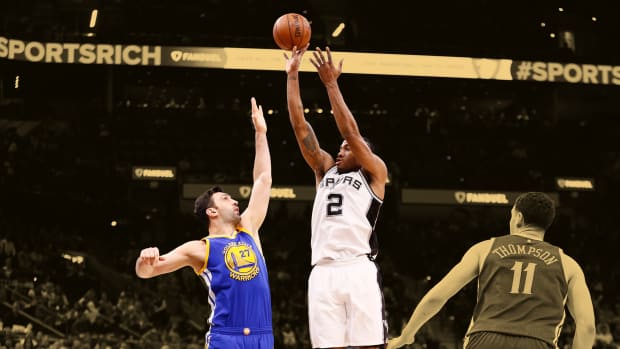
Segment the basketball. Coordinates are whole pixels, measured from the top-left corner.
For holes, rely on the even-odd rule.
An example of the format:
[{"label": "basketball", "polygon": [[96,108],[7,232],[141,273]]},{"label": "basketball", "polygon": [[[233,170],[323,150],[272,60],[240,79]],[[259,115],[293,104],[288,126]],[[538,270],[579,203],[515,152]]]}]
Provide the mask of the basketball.
[{"label": "basketball", "polygon": [[296,13],[289,13],[279,17],[275,22],[273,28],[273,37],[275,42],[281,49],[291,51],[295,45],[298,48],[302,48],[310,41],[311,33],[311,29],[310,24],[304,16]]}]

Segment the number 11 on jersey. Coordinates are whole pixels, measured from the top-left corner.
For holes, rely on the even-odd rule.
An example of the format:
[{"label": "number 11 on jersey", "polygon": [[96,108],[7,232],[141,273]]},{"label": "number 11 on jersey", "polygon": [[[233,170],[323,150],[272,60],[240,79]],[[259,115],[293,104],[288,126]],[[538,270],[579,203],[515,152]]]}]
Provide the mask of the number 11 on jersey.
[{"label": "number 11 on jersey", "polygon": [[[511,269],[513,272],[513,276],[512,285],[510,293],[513,294],[532,294],[532,288],[534,276],[536,265],[536,263],[528,263],[527,267],[523,270],[523,262],[516,261]],[[521,280],[522,270],[526,273],[524,286],[522,291],[520,293],[519,289],[521,285]]]}]

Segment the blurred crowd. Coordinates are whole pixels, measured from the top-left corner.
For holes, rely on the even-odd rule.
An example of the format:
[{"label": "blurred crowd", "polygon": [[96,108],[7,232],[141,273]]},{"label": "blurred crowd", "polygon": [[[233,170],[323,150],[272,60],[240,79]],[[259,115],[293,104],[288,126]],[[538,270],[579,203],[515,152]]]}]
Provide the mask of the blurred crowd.
[{"label": "blurred crowd", "polygon": [[[211,103],[197,86],[191,95],[161,86],[150,86],[148,80],[124,91],[114,113],[48,118],[26,113],[30,118],[0,121],[0,258],[3,262],[0,291],[0,348],[157,348],[202,348],[209,312],[206,290],[190,269],[150,280],[139,280],[132,271],[140,248],[158,245],[164,252],[184,241],[205,235],[191,215],[179,208],[179,183],[250,183],[253,155],[252,132],[247,101],[216,96],[222,103]],[[351,105],[363,133],[373,141],[388,165],[391,181],[378,227],[381,249],[379,257],[391,335],[397,334],[424,293],[477,241],[506,233],[509,208],[457,207],[407,208],[400,201],[400,189],[409,187],[524,191],[528,190],[555,191],[554,177],[568,175],[595,178],[596,192],[561,193],[557,220],[549,232],[547,240],[560,246],[583,265],[595,304],[598,327],[596,348],[617,348],[620,342],[620,264],[608,247],[619,244],[620,232],[614,219],[620,212],[620,152],[615,135],[619,128],[618,122],[582,119],[559,121],[549,117],[548,105],[534,98],[506,102],[494,95],[489,103],[473,102],[466,92],[450,102],[414,97],[425,88],[417,86],[407,93],[400,89],[387,92],[402,103],[397,109],[357,100]],[[272,201],[262,236],[271,281],[276,348],[309,348],[306,312],[306,280],[310,270],[310,203]],[[298,151],[283,104],[263,101],[268,121],[274,183],[313,185],[313,176]],[[445,309],[423,329],[412,348],[457,348],[466,329],[475,300],[475,285],[470,285],[449,302]],[[318,104],[309,103],[307,115],[324,149],[336,152],[341,141],[327,108],[320,114]],[[178,171],[178,182],[132,181],[132,165],[175,166]],[[561,348],[570,348],[573,326],[569,318],[563,329]],[[367,94],[376,94],[383,85],[364,84]],[[249,88],[241,86],[240,94],[246,93]],[[477,90],[470,85],[464,91]]]}]

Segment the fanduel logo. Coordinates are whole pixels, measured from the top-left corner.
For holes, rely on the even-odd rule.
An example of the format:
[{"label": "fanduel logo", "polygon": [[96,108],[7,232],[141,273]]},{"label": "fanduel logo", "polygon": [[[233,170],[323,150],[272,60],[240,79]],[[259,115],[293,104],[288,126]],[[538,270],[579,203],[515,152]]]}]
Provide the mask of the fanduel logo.
[{"label": "fanduel logo", "polygon": [[213,52],[194,52],[178,50],[170,51],[170,56],[172,60],[176,63],[181,61],[186,62],[191,62],[214,63],[222,63],[223,60],[220,54]]},{"label": "fanduel logo", "polygon": [[454,193],[454,197],[459,204],[469,203],[488,204],[509,204],[509,201],[505,193],[486,193],[468,192],[464,192],[460,191]]},{"label": "fanduel logo", "polygon": [[176,50],[174,51],[172,51],[170,55],[171,55],[171,59],[175,62],[179,62],[181,60],[182,56],[182,51]]},{"label": "fanduel logo", "polygon": [[243,199],[244,197],[244,199],[248,198],[251,192],[251,187],[249,186],[240,186],[239,188],[239,192]]}]

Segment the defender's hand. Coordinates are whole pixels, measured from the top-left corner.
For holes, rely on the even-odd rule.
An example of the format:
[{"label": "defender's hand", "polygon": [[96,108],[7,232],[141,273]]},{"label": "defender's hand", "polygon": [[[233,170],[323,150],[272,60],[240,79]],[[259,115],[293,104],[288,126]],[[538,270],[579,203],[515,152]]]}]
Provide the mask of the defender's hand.
[{"label": "defender's hand", "polygon": [[252,116],[252,121],[254,125],[255,131],[259,133],[266,133],[267,131],[267,127],[266,122],[264,118],[262,107],[263,106],[257,106],[256,101],[254,97],[251,98]]},{"label": "defender's hand", "polygon": [[412,344],[415,341],[412,341],[410,342],[405,340],[400,336],[389,340],[387,345],[386,349],[393,349],[400,348],[406,345]]},{"label": "defender's hand", "polygon": [[165,259],[159,255],[159,251],[157,247],[149,247],[151,248],[146,248],[142,250],[139,257],[142,264],[145,264],[151,266],[155,266],[159,261],[163,261]]}]

